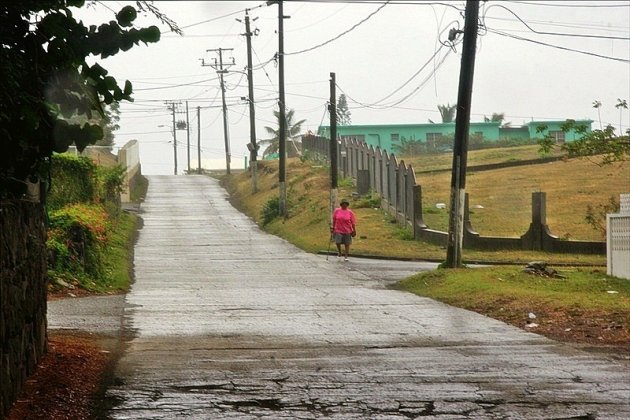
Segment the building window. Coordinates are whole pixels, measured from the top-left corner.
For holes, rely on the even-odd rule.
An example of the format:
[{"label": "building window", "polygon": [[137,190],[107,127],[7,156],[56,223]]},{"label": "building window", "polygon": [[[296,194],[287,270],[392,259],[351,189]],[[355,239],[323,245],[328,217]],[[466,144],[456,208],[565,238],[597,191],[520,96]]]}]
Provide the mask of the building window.
[{"label": "building window", "polygon": [[559,144],[565,143],[565,132],[563,131],[549,131],[549,136],[553,138],[554,138],[556,143]]},{"label": "building window", "polygon": [[399,134],[395,133],[392,133],[391,136],[391,142],[398,142],[400,139]]},{"label": "building window", "polygon": [[433,143],[440,139],[442,135],[440,134],[442,133],[427,133],[426,136],[426,141],[432,143]]},{"label": "building window", "polygon": [[427,148],[428,150],[432,150],[436,148],[439,141],[442,137],[442,133],[426,133],[426,142]]}]

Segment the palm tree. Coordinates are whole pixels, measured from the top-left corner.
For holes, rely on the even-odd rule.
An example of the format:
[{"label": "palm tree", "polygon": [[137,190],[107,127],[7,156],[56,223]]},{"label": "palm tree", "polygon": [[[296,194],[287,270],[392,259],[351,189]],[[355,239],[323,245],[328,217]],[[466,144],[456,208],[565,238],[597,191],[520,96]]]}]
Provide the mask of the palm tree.
[{"label": "palm tree", "polygon": [[620,112],[620,116],[619,135],[622,135],[622,117],[623,109],[628,109],[628,105],[627,100],[618,98],[617,101],[618,101],[616,105],[615,106]]},{"label": "palm tree", "polygon": [[[438,105],[437,107],[440,113],[442,121],[442,123],[450,123],[454,122],[455,116],[456,114],[457,104],[452,105],[448,104],[444,105]],[[429,122],[434,123],[433,121],[429,119]]]},{"label": "palm tree", "polygon": [[[485,116],[484,117],[484,122],[497,122],[501,123],[503,122],[505,118],[505,114],[503,113],[493,113],[491,117],[489,118]],[[506,127],[511,125],[511,121],[506,123],[502,124],[502,127]]]},{"label": "palm tree", "polygon": [[[259,141],[260,144],[267,144],[267,146],[263,152],[263,158],[264,158],[274,153],[279,153],[279,145],[280,131],[279,127],[280,123],[280,112],[274,109],[273,113],[278,123],[278,127],[274,128],[266,126],[264,128],[266,132],[272,136],[271,138]],[[289,109],[285,116],[287,136],[287,140],[290,140],[301,132],[302,128],[301,126],[306,120],[301,120],[297,122],[293,122],[294,114],[294,109]],[[297,149],[294,142],[293,144],[295,149]]]},{"label": "palm tree", "polygon": [[600,130],[602,130],[601,112],[602,102],[598,100],[595,100],[593,103],[593,108],[596,108],[598,113],[599,124],[600,126]]}]

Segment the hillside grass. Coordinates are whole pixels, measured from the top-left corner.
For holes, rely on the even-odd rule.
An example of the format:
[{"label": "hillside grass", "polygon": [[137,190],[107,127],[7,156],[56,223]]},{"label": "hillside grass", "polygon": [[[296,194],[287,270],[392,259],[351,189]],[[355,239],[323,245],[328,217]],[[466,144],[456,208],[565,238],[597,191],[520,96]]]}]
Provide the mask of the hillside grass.
[{"label": "hillside grass", "polygon": [[[471,220],[476,231],[485,236],[500,236],[519,237],[527,231],[531,218],[531,192],[543,191],[547,192],[547,220],[552,232],[558,236],[573,240],[604,240],[601,234],[585,222],[586,205],[597,206],[628,190],[627,167],[621,164],[600,167],[587,160],[572,159],[564,161],[469,173],[467,189],[471,197],[471,206],[480,205],[484,208],[471,208]],[[329,168],[307,161],[287,159],[287,189],[289,218],[274,220],[265,227],[269,232],[283,237],[309,252],[327,250],[329,235]],[[357,215],[359,235],[353,246],[352,253],[386,257],[437,260],[445,260],[445,251],[442,247],[411,239],[410,229],[400,227],[368,199],[360,198],[352,201],[351,207]],[[261,210],[267,201],[278,195],[278,162],[259,162],[258,192],[253,195],[250,173],[245,172],[225,178],[224,182],[237,206],[260,224]],[[446,231],[448,226],[448,198],[450,186],[450,172],[419,174],[418,183],[422,185],[424,216],[425,221],[431,228]],[[605,255],[574,255],[516,251],[485,252],[464,249],[464,260],[487,262],[522,262],[542,260],[558,264],[578,264],[605,265]],[[471,160],[500,162],[509,159],[527,160],[536,157],[537,146],[521,146],[512,148],[483,150],[470,152]],[[354,190],[350,181],[341,178],[338,198],[351,196]],[[437,155],[430,158],[442,159],[441,167],[447,165],[445,156]],[[435,203],[447,203],[447,209],[436,209]]]}]

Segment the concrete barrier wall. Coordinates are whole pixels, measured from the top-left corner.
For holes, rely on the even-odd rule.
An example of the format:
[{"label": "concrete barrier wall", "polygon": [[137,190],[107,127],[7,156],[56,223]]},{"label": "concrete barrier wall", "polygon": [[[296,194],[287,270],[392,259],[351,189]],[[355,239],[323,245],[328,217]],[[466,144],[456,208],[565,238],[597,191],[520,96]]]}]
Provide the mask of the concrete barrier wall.
[{"label": "concrete barrier wall", "polygon": [[[421,239],[440,245],[447,244],[448,233],[430,229],[423,221],[422,212],[422,196],[420,186],[416,184],[416,173],[414,168],[397,159],[395,155],[368,145],[364,142],[352,139],[340,139],[338,143],[338,154],[339,170],[344,176],[351,177],[356,181],[361,171],[361,185],[369,178],[370,187],[382,197],[382,208],[401,224],[413,228],[415,239]],[[469,216],[468,205],[466,203],[464,241],[463,248],[487,250],[519,249],[544,251],[561,253],[606,254],[606,243],[593,241],[574,241],[562,240],[551,233],[546,223],[546,194],[542,193],[532,193],[532,222],[528,231],[519,237],[511,238],[483,236],[473,230]],[[303,136],[302,143],[304,150],[310,151],[322,159],[329,159],[329,139],[316,136]],[[489,165],[487,169],[502,168],[509,164]],[[367,176],[362,171],[370,171]],[[522,161],[514,164],[520,166]]]},{"label": "concrete barrier wall", "polygon": [[131,201],[131,192],[138,178],[141,174],[141,168],[139,156],[139,143],[135,140],[131,140],[120,149],[118,153],[118,163],[126,169],[125,181],[123,187],[123,191],[121,194],[121,202],[127,203]]},{"label": "concrete barrier wall", "polygon": [[47,288],[46,281],[47,257],[45,244],[46,240],[46,218],[42,204],[19,200],[0,202],[0,343],[1,347],[0,364],[0,417],[4,417],[17,397],[27,378],[34,371],[37,364],[46,350],[47,338],[46,334]]}]

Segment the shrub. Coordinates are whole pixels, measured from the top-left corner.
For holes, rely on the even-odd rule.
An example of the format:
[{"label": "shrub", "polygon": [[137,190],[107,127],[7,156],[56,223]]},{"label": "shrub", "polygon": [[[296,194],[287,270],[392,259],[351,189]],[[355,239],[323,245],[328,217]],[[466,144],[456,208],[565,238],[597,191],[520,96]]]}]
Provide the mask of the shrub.
[{"label": "shrub", "polygon": [[97,186],[97,193],[99,201],[104,204],[107,211],[111,214],[117,214],[120,209],[120,193],[123,192],[123,186],[126,172],[126,168],[119,166],[115,166],[113,167],[98,167],[97,172],[97,177],[98,181]]},{"label": "shrub", "polygon": [[280,215],[279,196],[276,195],[267,200],[267,201],[263,206],[261,212],[261,223],[263,227],[270,223]]},{"label": "shrub", "polygon": [[375,190],[371,190],[369,195],[362,197],[352,204],[354,208],[380,208],[381,204],[382,198]]},{"label": "shrub", "polygon": [[49,275],[53,278],[72,278],[77,280],[85,286],[87,279],[100,276],[102,269],[102,250],[107,241],[107,233],[110,228],[110,223],[106,212],[102,206],[98,205],[75,204],[52,212],[50,216],[50,226],[48,234],[47,247],[50,258],[49,263]]},{"label": "shrub", "polygon": [[66,205],[78,203],[88,203],[94,200],[96,192],[96,166],[89,158],[81,156],[76,156],[69,154],[54,154],[51,159],[51,184],[47,199],[47,205],[51,210],[59,209]]}]

